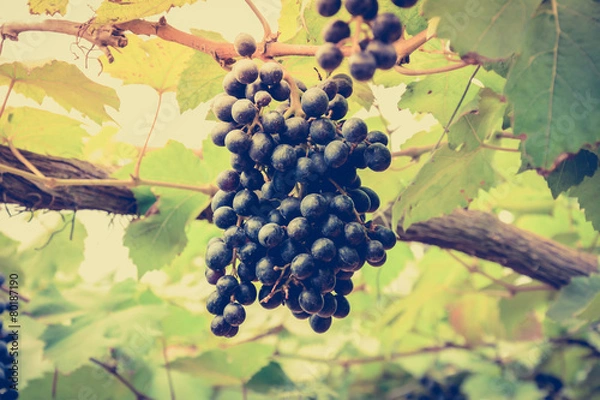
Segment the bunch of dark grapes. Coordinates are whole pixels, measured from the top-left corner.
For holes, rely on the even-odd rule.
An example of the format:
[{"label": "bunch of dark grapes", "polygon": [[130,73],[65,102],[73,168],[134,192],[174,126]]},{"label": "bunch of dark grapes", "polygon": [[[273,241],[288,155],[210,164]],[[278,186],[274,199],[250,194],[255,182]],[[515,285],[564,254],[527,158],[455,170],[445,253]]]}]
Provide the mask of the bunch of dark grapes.
[{"label": "bunch of dark grapes", "polygon": [[458,376],[446,382],[440,382],[427,376],[423,376],[419,380],[420,387],[403,397],[407,400],[466,400],[467,397],[462,393],[460,388],[464,379],[464,376]]},{"label": "bunch of dark grapes", "polygon": [[[396,65],[398,56],[393,43],[402,37],[402,25],[398,17],[391,13],[379,13],[378,0],[344,0],[343,4],[346,9],[353,17],[350,23],[337,19],[331,21],[323,30],[323,37],[326,43],[320,47],[316,55],[317,61],[322,68],[328,71],[336,69],[343,60],[343,54],[339,46],[349,40],[351,36],[351,23],[356,21],[369,27],[371,33],[355,45],[356,50],[348,59],[351,76],[356,80],[363,81],[371,79],[377,69],[387,70]],[[318,0],[316,4],[317,10],[323,17],[331,17],[338,13],[342,6],[342,0]],[[417,1],[404,1],[394,0],[393,3],[400,7],[412,7]]]},{"label": "bunch of dark grapes", "polygon": [[[12,339],[11,335],[3,329],[3,321],[0,319],[0,399],[5,400],[17,400],[19,396],[19,392],[11,388],[11,382],[10,378],[12,375],[12,371],[11,366],[13,365],[14,357],[9,352],[7,345]],[[0,316],[8,309],[8,304],[3,302],[0,299]],[[5,276],[0,273],[0,287],[5,283]]]},{"label": "bunch of dark grapes", "polygon": [[[207,300],[207,310],[215,316],[210,326],[215,335],[233,337],[246,317],[245,307],[258,300],[262,308],[271,309],[284,305],[299,319],[308,319],[313,330],[319,333],[329,330],[333,317],[344,318],[349,314],[350,306],[346,297],[353,290],[352,275],[366,264],[381,266],[386,260],[386,251],[395,245],[396,237],[394,231],[368,221],[366,215],[378,209],[381,200],[374,191],[362,185],[356,170],[367,168],[382,172],[391,164],[391,154],[387,147],[388,137],[380,131],[370,131],[362,120],[355,118],[342,121],[348,110],[347,98],[353,93],[353,83],[350,76],[339,74],[308,90],[302,82],[286,80],[281,66],[275,62],[267,62],[259,68],[251,59],[241,59],[223,81],[224,93],[215,99],[211,109],[220,121],[211,132],[212,142],[231,151],[231,169],[221,172],[217,178],[218,191],[212,199],[213,222],[224,231],[222,237],[211,240],[206,251],[206,280],[217,287]],[[272,100],[280,102],[276,107]]]}]

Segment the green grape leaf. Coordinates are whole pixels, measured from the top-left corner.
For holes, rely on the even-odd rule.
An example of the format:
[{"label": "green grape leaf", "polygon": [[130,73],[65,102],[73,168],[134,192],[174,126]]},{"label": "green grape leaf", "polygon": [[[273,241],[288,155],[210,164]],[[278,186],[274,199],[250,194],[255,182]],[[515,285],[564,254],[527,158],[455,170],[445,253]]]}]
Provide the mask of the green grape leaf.
[{"label": "green grape leaf", "polygon": [[[473,72],[473,68],[467,67],[456,71],[441,73],[430,75],[419,81],[410,83],[399,101],[398,106],[401,110],[407,108],[413,112],[430,113],[442,124],[446,124],[456,108],[463,94]],[[476,77],[479,80],[487,87],[494,88],[500,86],[500,82],[504,80],[493,72],[480,70]],[[463,101],[463,107],[476,98],[480,88],[476,85],[472,83]]]},{"label": "green grape leaf", "polygon": [[[285,43],[296,44],[312,44],[314,45],[322,43],[321,34],[323,28],[330,20],[319,15],[317,11],[313,0],[304,1],[290,0],[281,0],[281,13],[278,22],[278,30],[280,34],[278,41]],[[344,10],[335,16],[342,19],[347,17],[348,13]]]},{"label": "green grape leaf", "polygon": [[202,103],[207,101],[223,91],[222,82],[226,72],[211,56],[197,51],[183,66],[184,66],[177,88],[177,101],[182,112],[188,110],[194,109]]},{"label": "green grape leaf", "polygon": [[425,0],[422,10],[424,17],[429,19],[437,17],[439,21],[437,28],[438,37],[449,40],[453,49],[462,55],[473,53],[488,59],[500,59],[507,58],[517,50],[523,41],[527,23],[542,0],[500,0],[485,2],[455,2],[451,3],[441,0]]},{"label": "green grape leaf", "polygon": [[45,372],[53,370],[52,363],[45,359],[43,354],[44,344],[40,337],[46,328],[44,324],[23,314],[19,316],[20,333],[19,334],[19,353],[18,357],[19,365],[19,388],[25,387],[31,381],[42,377]]},{"label": "green grape leaf", "polygon": [[525,381],[520,381],[509,376],[480,374],[482,373],[475,373],[467,378],[463,384],[462,391],[466,394],[467,398],[491,400],[525,400],[538,399],[544,396],[534,383]]},{"label": "green grape leaf", "polygon": [[96,11],[95,22],[99,24],[111,24],[120,23],[163,13],[168,11],[174,7],[181,7],[187,4],[192,4],[199,0],[132,0],[124,1],[104,0],[100,6]]},{"label": "green grape leaf", "polygon": [[279,363],[272,361],[255,374],[251,378],[246,385],[247,389],[260,393],[268,393],[274,390],[282,390],[282,391],[294,389],[296,386],[284,371]]},{"label": "green grape leaf", "polygon": [[87,236],[87,232],[85,226],[77,220],[75,214],[65,215],[65,220],[60,220],[53,226],[47,228],[47,233],[42,236],[20,254],[19,259],[22,267],[27,276],[27,286],[32,289],[43,288],[54,283],[56,274],[62,275],[62,281],[68,281],[73,282],[79,279],[78,270],[83,258],[84,242]]},{"label": "green grape leaf", "polygon": [[580,206],[584,209],[587,220],[591,222],[596,231],[600,232],[600,203],[598,200],[600,197],[600,173],[596,173],[591,177],[587,177],[577,186],[570,189],[569,195],[578,199]]},{"label": "green grape leaf", "polygon": [[[243,382],[247,382],[255,374],[268,364],[275,350],[273,346],[259,343],[246,343],[223,350],[211,350],[193,358],[181,358],[176,360],[171,363],[171,368],[175,370],[183,371],[190,375],[197,376],[218,385],[238,385]],[[252,359],[252,363],[247,361]]]},{"label": "green grape leaf", "polygon": [[105,125],[98,133],[88,138],[84,145],[83,154],[83,159],[92,163],[101,165],[116,166],[123,163],[124,160],[132,161],[136,159],[139,153],[136,147],[128,143],[121,142],[115,138],[120,131],[119,127],[112,125]]},{"label": "green grape leaf", "polygon": [[19,62],[0,65],[0,85],[9,85],[14,82],[13,91],[32,99],[41,104],[45,97],[50,97],[68,111],[75,109],[97,123],[111,120],[105,109],[106,105],[118,110],[120,105],[120,101],[115,90],[94,82],[88,78],[74,65],[61,61],[54,61],[40,66],[28,66]]},{"label": "green grape leaf", "polygon": [[508,76],[505,92],[514,106],[514,134],[526,134],[527,138],[523,145],[523,161],[531,167],[551,170],[556,167],[556,160],[565,153],[576,153],[586,144],[600,141],[598,130],[600,123],[600,113],[596,112],[600,101],[597,97],[598,83],[600,75],[600,52],[596,39],[600,34],[600,9],[596,2],[573,0],[555,0],[544,2],[528,26],[520,55],[516,60]]},{"label": "green grape leaf", "polygon": [[57,13],[64,16],[67,10],[68,0],[30,0],[28,2],[31,14],[45,14],[53,16]]},{"label": "green grape leaf", "polygon": [[80,157],[83,153],[83,138],[88,136],[87,131],[81,127],[81,121],[40,109],[25,107],[14,108],[8,107],[0,120],[0,137],[11,138],[15,147],[38,153],[71,158]]},{"label": "green grape leaf", "polygon": [[559,296],[549,309],[547,313],[548,317],[558,322],[566,322],[570,320],[578,319],[585,310],[599,300],[600,288],[600,275],[595,274],[588,277],[576,277],[572,279],[570,283],[561,289]]},{"label": "green grape leaf", "polygon": [[[133,222],[127,228],[124,240],[124,244],[129,248],[130,257],[137,266],[139,276],[150,270],[158,269],[171,262],[185,248],[187,241],[185,229],[187,224],[196,218],[206,205],[210,197],[200,192],[187,190],[157,187],[151,189],[158,199],[154,206],[157,210],[149,215]],[[139,175],[146,179],[172,182],[191,185],[200,185],[208,183],[209,178],[204,163],[190,150],[185,148],[181,143],[170,141],[165,147],[148,155],[143,160]]]},{"label": "green grape leaf", "polygon": [[464,338],[467,343],[475,345],[483,343],[489,335],[498,338],[502,338],[504,334],[504,330],[500,317],[498,299],[483,293],[473,293],[467,294],[449,305],[449,312],[448,319],[454,330]]},{"label": "green grape leaf", "polygon": [[544,291],[538,291],[536,292],[521,292],[512,297],[500,299],[499,307],[500,309],[500,317],[508,338],[515,340],[537,340],[543,337],[541,322],[536,311],[546,309],[549,299],[551,299],[551,293]]},{"label": "green grape leaf", "polygon": [[[123,400],[135,400],[136,397],[131,392],[125,385],[115,384],[115,378],[99,366],[92,365],[88,360],[87,365],[79,367],[70,374],[64,374],[60,373],[57,378],[56,393],[55,399],[79,399],[112,400],[116,399]],[[53,391],[54,371],[44,374],[41,378],[31,381],[24,389],[20,391],[20,398],[27,399],[51,399]]]},{"label": "green grape leaf", "polygon": [[568,158],[559,164],[557,168],[552,171],[546,178],[549,188],[551,189],[552,195],[555,199],[563,192],[567,191],[571,187],[579,185],[587,177],[593,176],[599,166],[600,160],[596,154],[584,149],[573,156]]},{"label": "green grape leaf", "polygon": [[159,93],[163,93],[177,90],[179,81],[189,59],[195,52],[191,48],[157,38],[145,41],[135,35],[128,35],[129,44],[122,52],[114,54],[114,63],[108,63],[105,57],[101,58],[103,65],[103,71],[116,78],[123,80],[124,84],[145,84],[153,88]]}]

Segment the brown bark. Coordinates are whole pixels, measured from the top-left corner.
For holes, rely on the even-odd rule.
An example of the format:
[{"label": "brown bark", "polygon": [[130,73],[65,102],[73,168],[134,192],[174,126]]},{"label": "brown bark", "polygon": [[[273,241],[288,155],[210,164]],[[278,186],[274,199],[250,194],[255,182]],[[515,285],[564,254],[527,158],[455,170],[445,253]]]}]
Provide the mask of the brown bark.
[{"label": "brown bark", "polygon": [[[458,210],[449,215],[414,224],[406,231],[398,228],[397,232],[401,241],[413,241],[459,251],[483,259],[493,261],[510,268],[519,273],[556,287],[561,287],[577,276],[584,276],[597,271],[598,263],[596,256],[573,249],[502,222],[493,215],[477,211]],[[69,210],[89,209],[105,211],[116,214],[134,214],[138,211],[133,193],[126,187],[76,186],[49,188],[8,173],[0,174],[0,193],[4,202],[18,204],[32,209]],[[47,177],[79,179],[109,179],[109,173],[104,169],[84,161],[46,156],[21,150],[25,157]],[[0,146],[0,163],[15,168],[26,170],[6,146]],[[208,214],[204,213],[198,218],[206,218]]]}]

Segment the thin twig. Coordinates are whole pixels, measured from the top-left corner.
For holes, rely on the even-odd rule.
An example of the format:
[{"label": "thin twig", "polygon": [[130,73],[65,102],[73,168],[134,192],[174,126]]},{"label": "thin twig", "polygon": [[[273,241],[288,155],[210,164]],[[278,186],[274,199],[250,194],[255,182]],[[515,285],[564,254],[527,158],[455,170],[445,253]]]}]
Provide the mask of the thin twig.
[{"label": "thin twig", "polygon": [[430,152],[434,149],[436,145],[428,145],[426,146],[417,146],[404,149],[398,151],[392,152],[392,157],[410,157],[413,159],[419,159],[421,156]]},{"label": "thin twig", "polygon": [[290,94],[290,105],[289,109],[285,113],[285,117],[289,117],[292,114],[299,117],[303,117],[306,115],[302,109],[300,101],[300,90],[297,85],[293,77],[288,71],[284,71],[283,79],[289,84],[291,93]]},{"label": "thin twig", "polygon": [[8,146],[14,156],[34,174],[41,178],[45,178],[45,175],[43,174],[28,160],[22,154],[13,144],[12,138],[5,138],[4,141]]},{"label": "thin twig", "polygon": [[414,70],[400,66],[395,66],[394,69],[398,72],[404,75],[409,76],[414,76],[429,75],[448,72],[460,69],[468,66],[473,64],[461,60],[461,61],[454,64],[450,64],[430,69],[422,70]]},{"label": "thin twig", "polygon": [[175,400],[176,399],[175,394],[174,387],[171,374],[169,360],[168,362],[167,349],[166,339],[163,335],[162,339],[163,355],[167,377],[168,382],[169,386],[171,400]]},{"label": "thin twig", "polygon": [[153,400],[152,398],[138,391],[129,381],[119,374],[116,368],[103,363],[95,358],[88,358],[91,362],[96,364],[101,367],[106,371],[117,379],[124,385],[136,396],[136,400]]},{"label": "thin twig", "polygon": [[9,288],[8,288],[4,286],[0,286],[0,291],[1,291],[9,295],[10,296],[17,294],[18,297],[20,301],[22,301],[26,303],[30,302],[30,299],[27,297],[17,292],[17,293]]},{"label": "thin twig", "polygon": [[263,42],[268,42],[273,39],[273,33],[271,28],[268,22],[264,16],[261,12],[256,6],[252,0],[244,0],[259,20],[263,28],[264,33],[263,38]]},{"label": "thin twig", "polygon": [[56,399],[57,390],[58,378],[58,368],[55,368],[54,371],[52,386],[52,399]]},{"label": "thin twig", "polygon": [[1,107],[0,108],[0,118],[1,118],[5,110],[9,97],[12,92],[13,86],[14,88],[15,81],[16,80],[12,79],[9,84],[8,89]]},{"label": "thin twig", "polygon": [[162,96],[163,96],[162,92],[158,92],[158,100],[155,114],[144,144],[141,150],[137,160],[135,166],[132,178],[134,180],[138,180],[140,175],[140,168],[142,160],[146,153],[150,138],[154,129],[159,115],[162,102]]},{"label": "thin twig", "polygon": [[235,342],[224,342],[220,347],[224,349],[237,346],[243,344],[257,341],[266,337],[270,336],[275,335],[283,331],[286,328],[282,325],[278,325],[265,331],[255,336]]}]

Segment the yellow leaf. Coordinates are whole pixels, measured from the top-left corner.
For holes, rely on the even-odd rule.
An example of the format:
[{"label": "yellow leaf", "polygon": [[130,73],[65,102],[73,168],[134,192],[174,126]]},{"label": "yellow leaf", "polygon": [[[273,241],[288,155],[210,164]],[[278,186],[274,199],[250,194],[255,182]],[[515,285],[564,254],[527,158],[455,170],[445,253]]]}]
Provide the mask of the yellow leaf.
[{"label": "yellow leaf", "polygon": [[57,13],[61,15],[65,15],[67,8],[68,0],[29,0],[30,14],[44,14],[53,15]]}]

